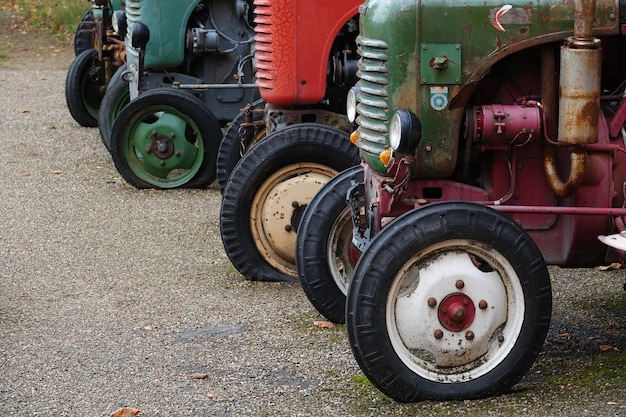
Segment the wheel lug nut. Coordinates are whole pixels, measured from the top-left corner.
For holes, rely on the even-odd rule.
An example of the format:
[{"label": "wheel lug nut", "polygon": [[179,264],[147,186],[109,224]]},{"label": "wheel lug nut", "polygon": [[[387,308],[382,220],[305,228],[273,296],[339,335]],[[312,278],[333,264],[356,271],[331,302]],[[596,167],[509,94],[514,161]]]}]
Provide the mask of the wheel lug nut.
[{"label": "wheel lug nut", "polygon": [[157,136],[157,132],[158,131],[154,130],[151,132],[151,136],[154,138],[158,137]]},{"label": "wheel lug nut", "polygon": [[464,288],[464,284],[465,285],[463,280],[457,280],[455,284],[455,285],[457,289],[461,289]]},{"label": "wheel lug nut", "polygon": [[183,154],[182,153],[181,151],[177,151],[176,154],[177,157],[179,157]]},{"label": "wheel lug nut", "polygon": [[434,337],[437,339],[441,339],[443,336],[443,331],[440,329],[438,329],[434,331]]},{"label": "wheel lug nut", "polygon": [[479,308],[484,310],[485,309],[488,307],[488,303],[484,300],[480,300],[482,301],[479,301]]},{"label": "wheel lug nut", "polygon": [[427,302],[428,302],[428,306],[432,308],[436,306],[437,302],[437,301],[434,297],[430,297]]},{"label": "wheel lug nut", "polygon": [[299,203],[297,201],[293,201],[291,204],[293,208],[297,208],[300,207]]},{"label": "wheel lug nut", "polygon": [[171,134],[170,132],[170,136],[172,139],[176,138],[176,134],[177,133],[173,132]]},{"label": "wheel lug nut", "polygon": [[165,165],[165,161],[163,160],[161,160],[160,163],[161,166],[164,166]]},{"label": "wheel lug nut", "polygon": [[286,224],[288,225],[285,225],[284,229],[288,232],[292,231],[292,226],[290,224]]},{"label": "wheel lug nut", "polygon": [[471,331],[467,331],[465,334],[465,338],[468,340],[473,340],[475,336],[473,332]]},{"label": "wheel lug nut", "polygon": [[498,338],[499,343],[503,343],[505,339],[504,336],[500,335]]}]

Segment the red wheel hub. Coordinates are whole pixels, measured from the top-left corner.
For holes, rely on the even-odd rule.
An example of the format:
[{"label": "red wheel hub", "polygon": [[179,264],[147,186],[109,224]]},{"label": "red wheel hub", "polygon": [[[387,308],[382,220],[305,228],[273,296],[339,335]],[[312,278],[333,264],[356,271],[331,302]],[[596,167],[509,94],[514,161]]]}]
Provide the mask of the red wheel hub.
[{"label": "red wheel hub", "polygon": [[475,315],[475,307],[471,298],[462,293],[455,293],[447,296],[443,299],[439,306],[438,313],[438,317],[440,322],[443,327],[450,331],[461,331],[470,326],[474,319]]}]

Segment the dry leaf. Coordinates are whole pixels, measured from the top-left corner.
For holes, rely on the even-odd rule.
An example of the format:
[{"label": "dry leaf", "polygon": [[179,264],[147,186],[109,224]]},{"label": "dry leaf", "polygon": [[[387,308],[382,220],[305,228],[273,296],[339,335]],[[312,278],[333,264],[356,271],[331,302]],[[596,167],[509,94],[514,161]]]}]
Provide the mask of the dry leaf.
[{"label": "dry leaf", "polygon": [[607,401],[607,405],[617,405],[618,403],[613,401],[609,401],[608,403]]},{"label": "dry leaf", "polygon": [[21,113],[30,113],[30,110],[25,110],[27,109],[23,110],[22,109]]},{"label": "dry leaf", "polygon": [[613,346],[609,345],[601,345],[599,346],[600,350],[605,351],[614,350],[615,348]]},{"label": "dry leaf", "polygon": [[24,177],[28,177],[32,175],[29,173],[23,173],[22,176]]},{"label": "dry leaf", "polygon": [[63,173],[61,170],[56,170],[53,172],[55,175],[59,175]]},{"label": "dry leaf", "polygon": [[602,271],[613,270],[617,270],[622,268],[622,267],[621,263],[617,262],[614,262],[607,266],[600,266],[599,265],[598,270]]},{"label": "dry leaf", "polygon": [[195,373],[188,375],[188,378],[191,379],[203,379],[207,378],[208,375],[205,373]]},{"label": "dry leaf", "polygon": [[326,321],[314,321],[314,326],[318,327],[319,328],[334,328],[335,326],[332,322]]},{"label": "dry leaf", "polygon": [[215,399],[217,398],[217,394],[213,393],[209,393],[208,392],[207,397],[211,399]]},{"label": "dry leaf", "polygon": [[138,415],[141,411],[138,409],[130,407],[124,407],[112,413],[109,417],[127,417],[134,416]]}]

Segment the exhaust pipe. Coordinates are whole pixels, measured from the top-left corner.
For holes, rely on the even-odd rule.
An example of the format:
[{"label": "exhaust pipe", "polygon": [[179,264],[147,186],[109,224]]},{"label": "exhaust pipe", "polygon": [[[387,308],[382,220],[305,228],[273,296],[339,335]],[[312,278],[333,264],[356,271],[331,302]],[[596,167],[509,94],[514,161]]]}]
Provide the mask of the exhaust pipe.
[{"label": "exhaust pipe", "polygon": [[[557,141],[572,145],[570,173],[568,180],[563,183],[557,170],[555,154],[555,146],[547,144],[544,148],[544,169],[551,188],[557,197],[564,198],[575,192],[583,180],[586,156],[585,144],[597,143],[600,106],[601,56],[600,40],[593,37],[593,23],[596,0],[574,0],[574,35],[566,39],[560,51],[561,61],[560,67],[558,119],[558,137]],[[546,50],[542,54],[542,97],[545,93],[544,107],[546,111],[546,130],[549,138],[554,126],[556,106],[553,99],[556,95],[554,86],[550,76],[554,71],[554,57]]]}]

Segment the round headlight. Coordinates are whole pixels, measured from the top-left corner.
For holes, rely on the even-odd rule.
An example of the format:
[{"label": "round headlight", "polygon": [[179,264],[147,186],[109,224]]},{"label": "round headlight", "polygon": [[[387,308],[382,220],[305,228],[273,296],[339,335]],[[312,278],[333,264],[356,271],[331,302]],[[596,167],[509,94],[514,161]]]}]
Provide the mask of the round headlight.
[{"label": "round headlight", "polygon": [[125,37],[127,29],[127,25],[126,14],[123,10],[117,10],[113,13],[112,20],[112,25],[114,32],[118,34],[122,37]]},{"label": "round headlight", "polygon": [[150,38],[150,32],[147,26],[140,22],[134,22],[130,34],[130,42],[132,47],[138,49],[145,49],[148,42]]},{"label": "round headlight", "polygon": [[356,120],[357,112],[357,95],[359,91],[357,87],[352,87],[348,92],[346,100],[346,114],[349,120],[352,124]]},{"label": "round headlight", "polygon": [[402,109],[395,112],[391,120],[389,128],[389,142],[392,149],[396,152],[407,155],[414,154],[421,139],[422,128],[419,119],[414,113],[407,109]]}]

